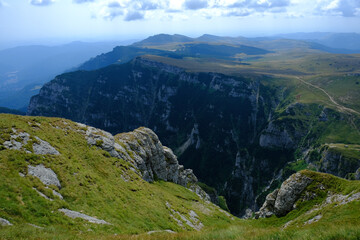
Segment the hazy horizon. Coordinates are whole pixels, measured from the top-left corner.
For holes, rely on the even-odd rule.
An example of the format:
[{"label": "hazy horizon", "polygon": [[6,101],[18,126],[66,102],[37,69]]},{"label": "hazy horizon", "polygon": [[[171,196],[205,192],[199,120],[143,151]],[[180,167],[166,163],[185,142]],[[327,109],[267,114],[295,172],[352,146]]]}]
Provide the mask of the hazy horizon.
[{"label": "hazy horizon", "polygon": [[55,45],[78,41],[88,42],[138,40],[161,33],[172,34],[180,34],[192,37],[196,37],[206,34],[235,37],[239,36],[252,37],[270,36],[280,34],[303,32],[359,32],[358,26],[360,21],[360,2],[355,0],[232,0],[80,0],[31,0],[27,1],[19,0],[0,0],[0,32],[2,37],[0,41],[0,48],[37,44],[48,45]]}]

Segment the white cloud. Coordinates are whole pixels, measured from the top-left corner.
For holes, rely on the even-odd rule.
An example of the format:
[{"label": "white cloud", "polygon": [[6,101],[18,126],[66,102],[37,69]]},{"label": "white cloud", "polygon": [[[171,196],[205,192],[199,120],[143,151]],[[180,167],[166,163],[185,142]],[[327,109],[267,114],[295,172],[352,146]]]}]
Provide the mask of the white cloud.
[{"label": "white cloud", "polygon": [[144,18],[144,14],[143,14],[140,12],[128,12],[124,19],[126,21],[131,21],[140,20]]},{"label": "white cloud", "polygon": [[357,9],[360,8],[360,1],[358,0],[320,0],[322,1],[318,1],[318,3],[316,7],[317,13],[317,14],[322,15],[334,15],[348,17],[354,17],[359,16]]},{"label": "white cloud", "polygon": [[96,0],[73,0],[74,3],[80,4],[89,2],[93,2]]},{"label": "white cloud", "polygon": [[[179,19],[197,17],[208,19],[218,17],[236,17],[259,16],[264,15],[278,17],[281,15],[294,18],[298,17],[315,16],[321,15],[328,16],[343,16],[350,17],[359,16],[360,0],[103,0],[99,1],[93,0],[72,0],[77,3],[89,2],[92,7],[93,11],[92,15],[98,17],[110,20],[120,17],[124,20],[155,19],[159,20],[164,19]],[[41,0],[32,0],[36,2]],[[46,0],[50,2],[55,0]]]},{"label": "white cloud", "polygon": [[39,6],[46,6],[50,5],[56,1],[54,0],[30,0],[30,2],[32,5]]},{"label": "white cloud", "polygon": [[206,8],[208,7],[208,3],[207,0],[187,0],[184,2],[184,6],[186,9],[195,10]]}]

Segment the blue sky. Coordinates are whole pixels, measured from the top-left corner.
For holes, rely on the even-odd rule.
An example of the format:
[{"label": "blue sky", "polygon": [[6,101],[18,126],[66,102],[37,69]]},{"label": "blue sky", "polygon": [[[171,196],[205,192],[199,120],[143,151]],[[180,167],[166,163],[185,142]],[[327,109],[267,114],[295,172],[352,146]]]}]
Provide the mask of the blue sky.
[{"label": "blue sky", "polygon": [[316,31],[327,32],[360,32],[360,0],[0,0],[0,44],[19,42],[70,41],[79,40],[88,41],[138,39],[160,33],[177,33],[192,36],[199,36],[205,33],[218,35],[239,36],[261,36],[293,32],[312,32]]}]

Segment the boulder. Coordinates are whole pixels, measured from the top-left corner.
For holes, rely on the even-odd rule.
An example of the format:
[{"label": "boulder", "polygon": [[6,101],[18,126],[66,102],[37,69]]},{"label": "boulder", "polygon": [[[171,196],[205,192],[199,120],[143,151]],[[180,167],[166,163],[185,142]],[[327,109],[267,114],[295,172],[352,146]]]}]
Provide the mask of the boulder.
[{"label": "boulder", "polygon": [[202,198],[206,200],[210,200],[210,198],[197,184],[198,180],[191,169],[186,169],[181,165],[179,165],[177,158],[171,149],[162,145],[157,135],[150,129],[143,127],[138,128],[131,132],[123,133],[113,136],[109,133],[102,130],[87,126],[86,137],[88,144],[91,145],[96,146],[108,152],[113,157],[123,159],[131,164],[135,167],[136,171],[145,181],[152,182],[158,179],[173,182],[188,188],[196,193]]},{"label": "boulder", "polygon": [[310,185],[313,180],[303,174],[298,172],[290,176],[287,180],[283,182],[280,188],[275,190],[271,193],[267,195],[266,199],[263,205],[258,212],[255,213],[255,218],[262,218],[269,217],[275,214],[275,215],[280,217],[285,215],[292,210],[295,203],[299,198],[301,194],[306,187]]},{"label": "boulder", "polygon": [[0,218],[0,226],[11,226],[12,224],[7,220],[3,218]]},{"label": "boulder", "polygon": [[33,146],[33,150],[35,154],[39,154],[43,155],[47,154],[54,155],[60,155],[60,153],[53,147],[47,142],[43,140],[38,137],[35,136],[36,140],[37,138],[38,143],[34,143]]},{"label": "boulder", "polygon": [[285,215],[293,209],[294,204],[298,199],[303,190],[313,181],[312,179],[300,173],[296,173],[292,175],[284,182],[283,182],[278,192],[275,202],[274,206],[275,214],[278,216],[283,216]]},{"label": "boulder", "polygon": [[63,213],[67,216],[74,219],[76,218],[80,218],[92,223],[99,224],[109,224],[109,223],[103,220],[100,220],[96,218],[89,216],[85,214],[74,211],[67,209],[62,208],[62,209],[57,210]]},{"label": "boulder", "polygon": [[61,188],[61,186],[60,182],[57,177],[57,176],[53,170],[49,168],[46,168],[44,165],[40,164],[41,165],[34,166],[28,165],[28,174],[36,177],[40,179],[41,182],[46,185],[54,185],[58,187],[59,188]]}]

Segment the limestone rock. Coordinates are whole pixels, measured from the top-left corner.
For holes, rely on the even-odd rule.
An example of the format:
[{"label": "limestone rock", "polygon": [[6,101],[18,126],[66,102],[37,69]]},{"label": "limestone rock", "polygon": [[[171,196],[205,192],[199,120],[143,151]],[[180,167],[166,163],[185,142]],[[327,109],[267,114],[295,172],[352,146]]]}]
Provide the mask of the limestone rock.
[{"label": "limestone rock", "polygon": [[355,180],[360,180],[360,166],[355,173]]},{"label": "limestone rock", "polygon": [[42,183],[46,185],[54,185],[60,188],[61,188],[61,186],[60,182],[57,177],[57,176],[53,170],[49,168],[47,168],[43,165],[41,164],[34,167],[35,166],[28,165],[28,174],[36,177],[39,178]]},{"label": "limestone rock", "polygon": [[284,182],[282,184],[277,195],[274,206],[276,216],[283,216],[287,214],[288,212],[292,210],[294,204],[299,197],[302,192],[313,180],[306,176],[300,173],[296,173],[292,175]]},{"label": "limestone rock", "polygon": [[279,189],[276,189],[271,193],[267,195],[265,201],[263,205],[258,212],[255,213],[255,218],[264,218],[272,216],[274,213],[274,207],[277,195],[278,195]]},{"label": "limestone rock", "polygon": [[17,131],[16,129],[12,129],[13,133],[12,133],[9,141],[5,141],[3,144],[5,148],[15,150],[21,150],[24,145],[26,145],[30,138],[30,136],[28,133],[24,132],[17,133]]},{"label": "limestone rock", "polygon": [[255,218],[260,218],[269,217],[273,215],[281,216],[285,215],[292,210],[295,202],[299,199],[300,195],[303,191],[313,180],[310,178],[300,173],[296,173],[291,175],[287,180],[283,182],[280,188],[267,195],[266,199],[263,205],[260,209],[255,215]]},{"label": "limestone rock", "polygon": [[248,219],[252,218],[253,214],[253,211],[252,210],[248,208],[248,209],[245,210],[245,214],[241,217],[244,219]]},{"label": "limestone rock", "polygon": [[109,133],[105,131],[95,128],[91,127],[87,127],[86,136],[86,137],[88,144],[97,146],[108,152],[113,157],[119,157],[119,153],[116,150],[114,137]]},{"label": "limestone rock", "polygon": [[163,146],[155,133],[150,129],[143,127],[137,129],[131,132],[118,134],[114,137],[109,133],[102,130],[87,126],[86,137],[88,144],[91,145],[96,146],[108,152],[113,157],[120,158],[130,163],[135,167],[135,171],[146,181],[151,182],[158,179],[173,182],[188,188],[196,193],[202,198],[206,200],[210,200],[210,197],[196,184],[198,180],[191,169],[186,169],[181,165],[179,165],[177,158],[171,149]]},{"label": "limestone rock", "polygon": [[272,148],[279,148],[292,149],[295,145],[294,141],[291,136],[287,130],[286,128],[282,129],[274,123],[270,122],[267,128],[261,135],[259,140],[259,144],[261,147]]},{"label": "limestone rock", "polygon": [[3,218],[0,218],[0,225],[3,226],[9,226],[14,225],[12,224],[7,220]]},{"label": "limestone rock", "polygon": [[322,215],[318,215],[313,218],[305,222],[304,225],[311,224],[318,221],[322,218]]},{"label": "limestone rock", "polygon": [[34,143],[33,146],[33,150],[35,154],[39,154],[43,155],[47,154],[54,155],[60,155],[60,153],[53,147],[47,142],[43,140],[38,137],[35,136],[39,143]]},{"label": "limestone rock", "polygon": [[101,224],[109,224],[109,223],[103,220],[100,220],[96,218],[74,211],[67,209],[62,208],[62,209],[57,210],[63,213],[67,216],[74,219],[77,218],[81,218],[92,223]]}]

